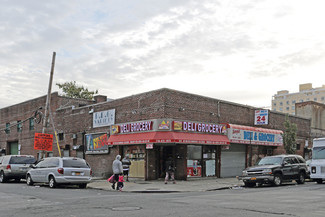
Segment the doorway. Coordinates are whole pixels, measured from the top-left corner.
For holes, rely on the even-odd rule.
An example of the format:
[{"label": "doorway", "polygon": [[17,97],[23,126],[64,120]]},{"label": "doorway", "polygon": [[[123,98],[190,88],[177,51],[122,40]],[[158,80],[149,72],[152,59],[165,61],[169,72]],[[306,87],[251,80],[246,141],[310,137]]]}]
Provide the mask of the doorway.
[{"label": "doorway", "polygon": [[172,157],[175,163],[175,146],[159,146],[158,150],[159,150],[157,158],[159,159],[158,169],[159,173],[159,178],[164,178],[165,176],[165,172],[166,168],[165,167],[165,163],[168,158],[168,157]]},{"label": "doorway", "polygon": [[16,142],[12,142],[8,143],[9,149],[8,148],[9,152],[8,154],[13,155],[18,155],[18,141],[14,141]]}]

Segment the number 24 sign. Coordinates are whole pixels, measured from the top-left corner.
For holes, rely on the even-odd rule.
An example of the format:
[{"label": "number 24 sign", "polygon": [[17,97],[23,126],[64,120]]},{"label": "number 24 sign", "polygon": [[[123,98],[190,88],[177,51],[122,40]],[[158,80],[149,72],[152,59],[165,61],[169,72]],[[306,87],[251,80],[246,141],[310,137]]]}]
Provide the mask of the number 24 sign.
[{"label": "number 24 sign", "polygon": [[267,125],[268,123],[268,110],[255,110],[255,125]]}]

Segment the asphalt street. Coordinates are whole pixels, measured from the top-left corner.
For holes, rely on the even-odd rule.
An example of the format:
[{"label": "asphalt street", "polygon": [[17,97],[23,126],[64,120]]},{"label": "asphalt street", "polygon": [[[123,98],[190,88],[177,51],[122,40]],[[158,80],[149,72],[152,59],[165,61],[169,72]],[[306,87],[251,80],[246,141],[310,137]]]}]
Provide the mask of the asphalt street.
[{"label": "asphalt street", "polygon": [[250,188],[235,188],[211,191],[164,193],[143,193],[110,191],[90,188],[85,189],[81,189],[71,186],[52,189],[46,186],[28,186],[24,183],[10,183],[0,184],[0,216],[18,217],[51,216],[85,217],[92,216],[111,216],[118,217],[133,216],[137,217],[150,216],[248,216],[325,216],[325,202],[323,202],[325,191],[325,184],[318,184],[311,182],[302,185],[298,185],[291,183],[278,187],[267,186]]}]

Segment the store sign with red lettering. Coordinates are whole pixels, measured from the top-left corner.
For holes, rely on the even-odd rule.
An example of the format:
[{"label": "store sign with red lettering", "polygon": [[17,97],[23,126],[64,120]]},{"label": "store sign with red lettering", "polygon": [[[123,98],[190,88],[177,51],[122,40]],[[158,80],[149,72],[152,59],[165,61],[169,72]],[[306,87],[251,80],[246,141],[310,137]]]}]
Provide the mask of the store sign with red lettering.
[{"label": "store sign with red lettering", "polygon": [[35,150],[52,151],[53,141],[53,136],[52,134],[36,133],[35,132],[34,143],[34,148]]},{"label": "store sign with red lettering", "polygon": [[195,122],[190,122],[182,121],[184,122],[174,121],[174,130],[179,130],[191,132],[206,133],[221,134],[225,134],[226,132],[226,125],[210,124]]},{"label": "store sign with red lettering", "polygon": [[267,125],[268,123],[268,110],[255,110],[255,120],[254,124],[257,125]]},{"label": "store sign with red lettering", "polygon": [[151,121],[142,121],[144,122],[139,122],[131,123],[121,124],[119,128],[120,132],[120,133],[124,133],[141,132],[148,131],[152,130],[153,124],[153,122]]}]

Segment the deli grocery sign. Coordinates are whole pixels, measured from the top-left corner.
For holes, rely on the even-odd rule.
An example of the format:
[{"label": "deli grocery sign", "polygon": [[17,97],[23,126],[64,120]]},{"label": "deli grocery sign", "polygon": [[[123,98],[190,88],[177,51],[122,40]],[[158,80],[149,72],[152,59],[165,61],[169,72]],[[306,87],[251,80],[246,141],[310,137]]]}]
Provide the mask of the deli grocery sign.
[{"label": "deli grocery sign", "polygon": [[204,133],[221,134],[225,134],[226,132],[226,127],[225,125],[211,124],[196,122],[178,121],[174,121],[173,124],[173,129],[176,131],[182,131],[193,132]]},{"label": "deli grocery sign", "polygon": [[278,146],[282,146],[283,144],[282,134],[283,132],[279,130],[268,129],[245,126],[229,124],[228,133],[228,137],[231,143],[235,143],[248,144],[257,145]]}]

